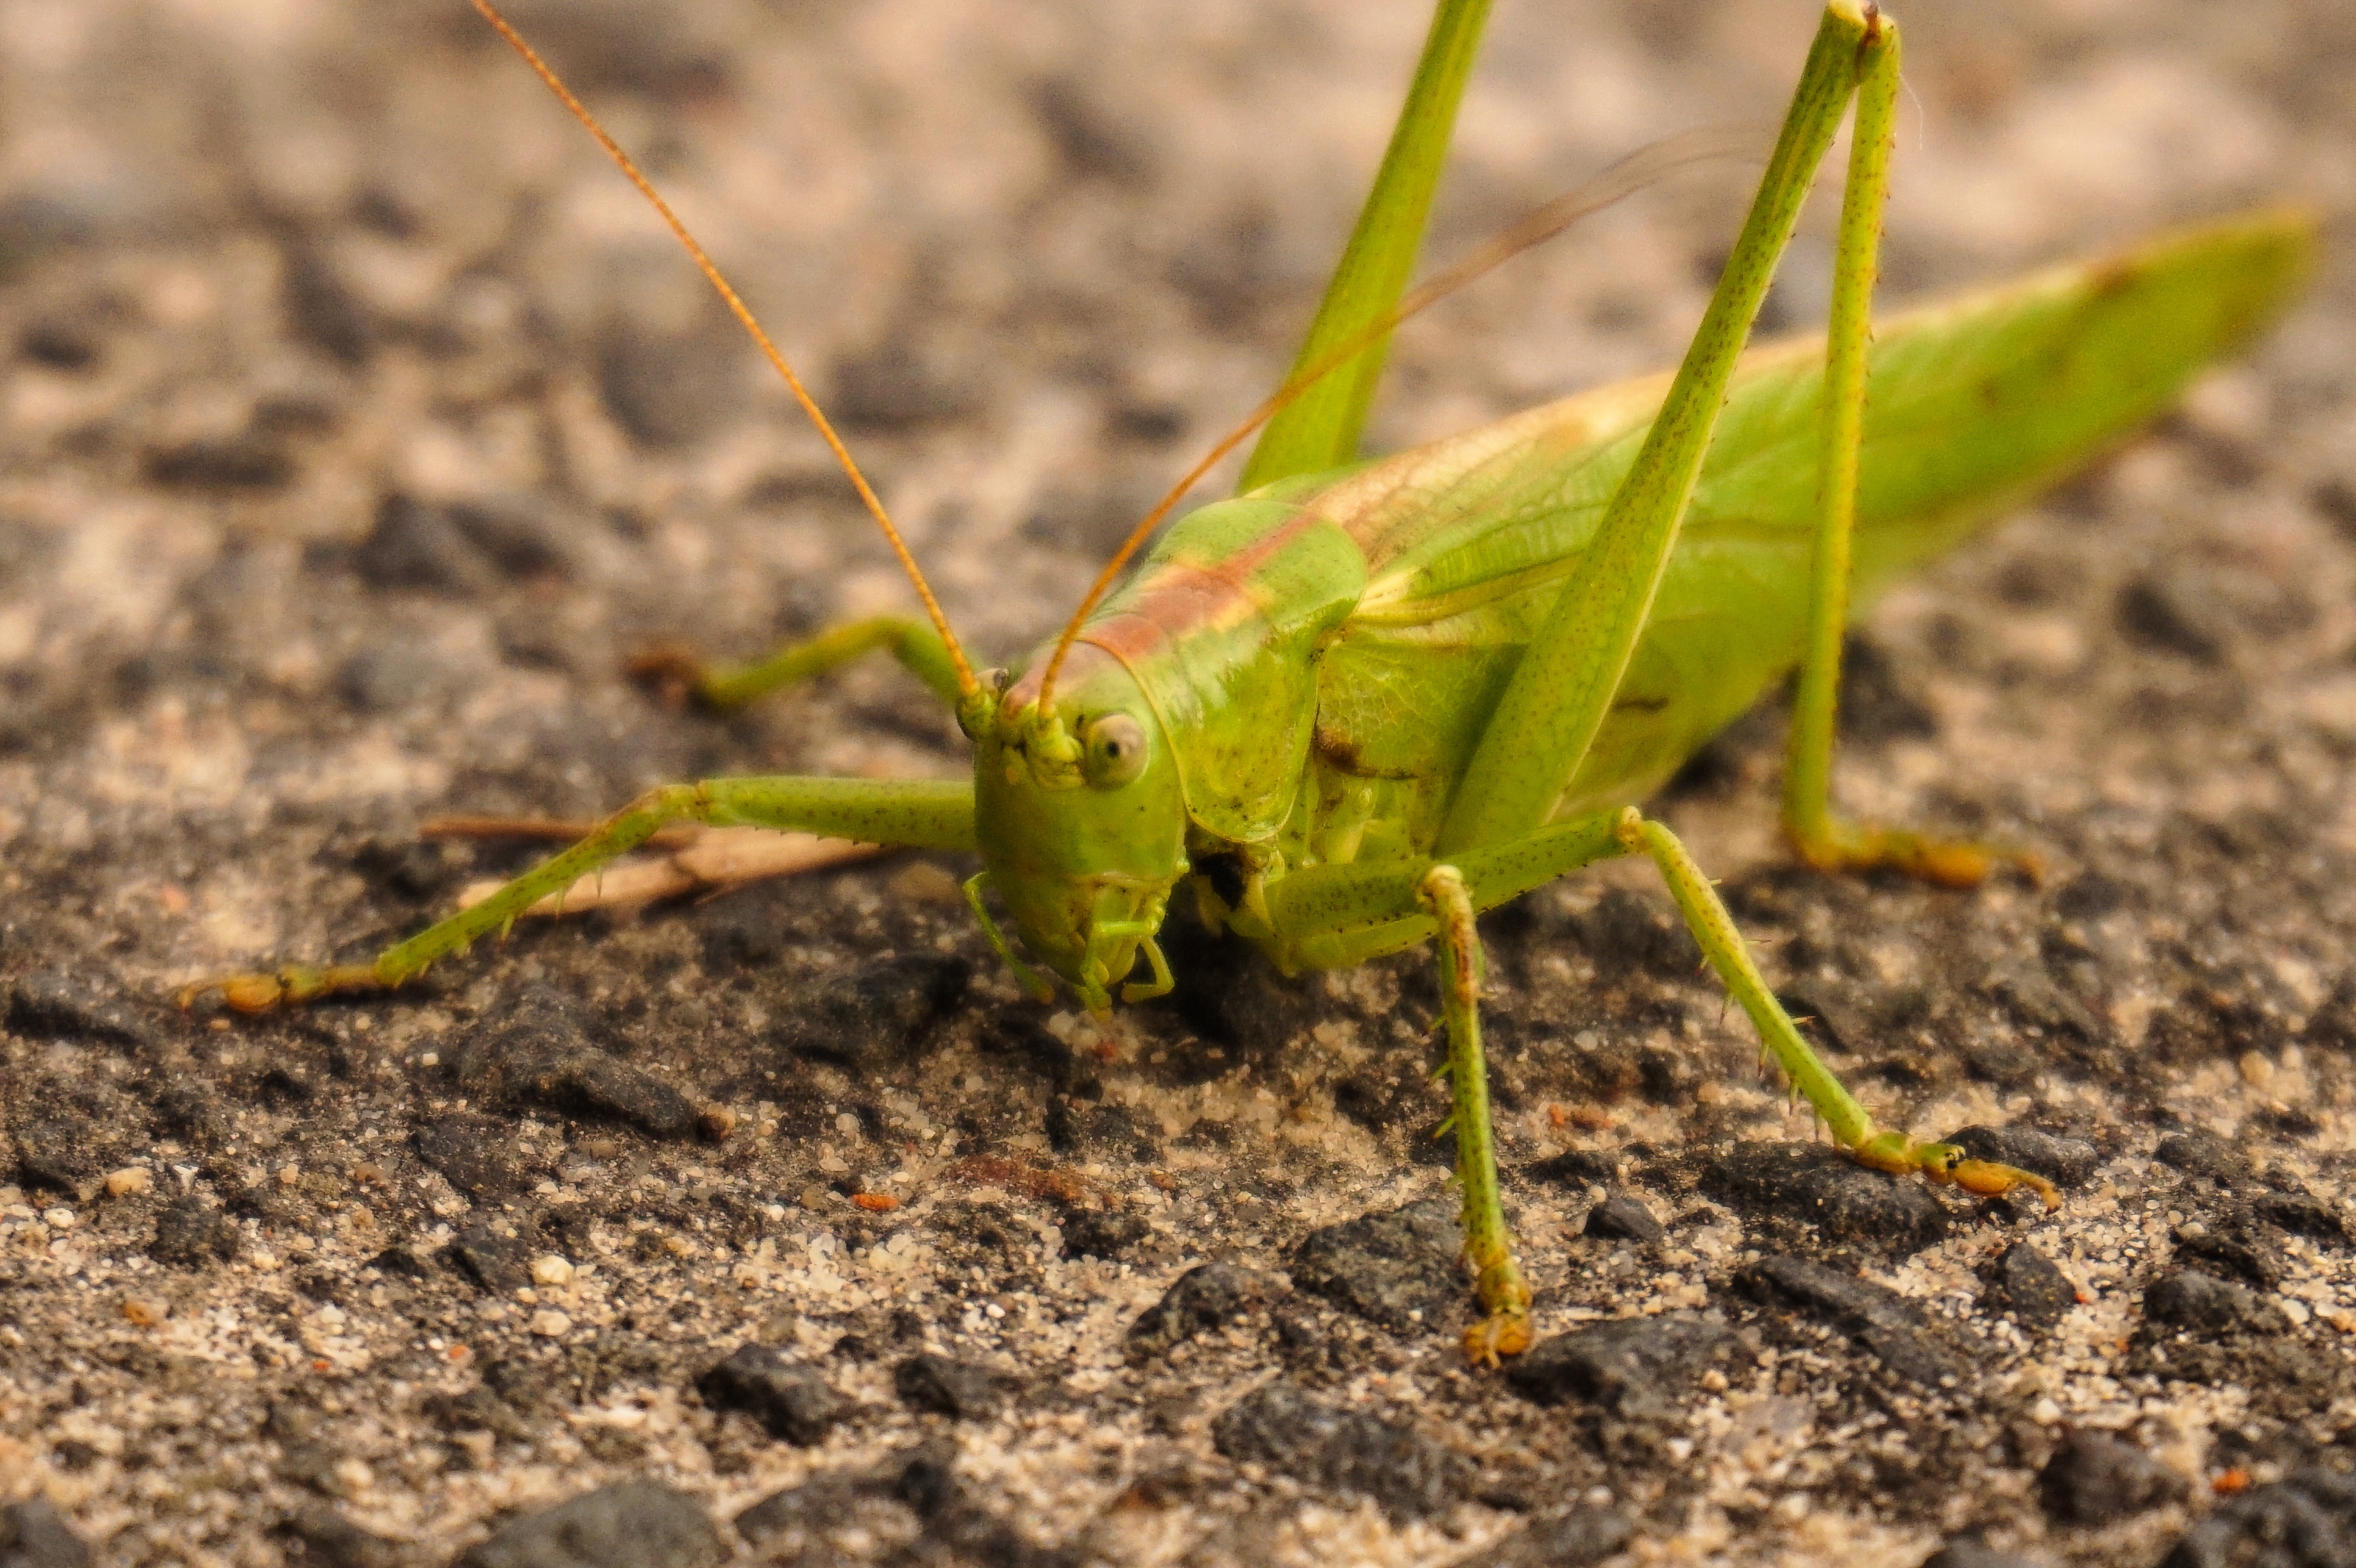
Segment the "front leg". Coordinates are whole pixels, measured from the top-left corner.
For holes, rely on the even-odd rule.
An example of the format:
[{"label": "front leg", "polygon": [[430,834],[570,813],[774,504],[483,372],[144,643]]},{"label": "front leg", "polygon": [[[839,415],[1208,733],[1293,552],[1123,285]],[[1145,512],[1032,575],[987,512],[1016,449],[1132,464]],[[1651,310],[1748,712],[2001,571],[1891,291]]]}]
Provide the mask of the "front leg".
[{"label": "front leg", "polygon": [[668,825],[684,822],[787,829],[894,847],[966,850],[975,848],[971,784],[962,781],[884,781],[813,777],[719,779],[657,787],[606,820],[580,841],[503,886],[498,892],[359,965],[284,967],[274,972],[241,974],[187,986],[179,994],[183,1008],[212,992],[241,1011],[259,1012],[337,993],[390,989],[415,976],[442,956],[465,952],[479,937],[507,929],[521,914],[650,838]]},{"label": "front leg", "polygon": [[957,664],[940,633],[927,622],[905,616],[885,615],[836,624],[805,641],[787,645],[756,664],[731,668],[715,668],[691,649],[667,643],[643,652],[630,661],[628,673],[682,691],[707,709],[721,713],[740,709],[769,692],[819,677],[876,649],[884,650],[956,709],[962,701]]},{"label": "front leg", "polygon": [[1485,965],[1476,931],[1473,899],[1463,874],[1454,866],[1440,863],[1425,873],[1418,888],[1418,901],[1436,920],[1443,1013],[1449,1042],[1446,1068],[1453,1102],[1450,1122],[1457,1139],[1456,1176],[1461,1188],[1464,1256],[1475,1277],[1475,1293],[1488,1314],[1466,1331],[1462,1343],[1474,1362],[1495,1366],[1501,1356],[1521,1353],[1531,1343],[1530,1292],[1512,1250],[1512,1238],[1502,1207],[1478,1008]]}]

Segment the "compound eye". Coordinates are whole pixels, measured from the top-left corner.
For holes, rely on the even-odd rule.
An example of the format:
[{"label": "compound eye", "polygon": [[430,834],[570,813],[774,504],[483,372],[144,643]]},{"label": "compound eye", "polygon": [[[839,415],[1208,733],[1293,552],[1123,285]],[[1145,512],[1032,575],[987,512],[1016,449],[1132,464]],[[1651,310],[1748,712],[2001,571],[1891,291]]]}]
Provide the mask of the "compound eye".
[{"label": "compound eye", "polygon": [[1114,787],[1130,782],[1141,774],[1147,763],[1147,737],[1143,726],[1129,713],[1108,713],[1089,722],[1084,730],[1085,758],[1084,772],[1089,783],[1098,787]]}]

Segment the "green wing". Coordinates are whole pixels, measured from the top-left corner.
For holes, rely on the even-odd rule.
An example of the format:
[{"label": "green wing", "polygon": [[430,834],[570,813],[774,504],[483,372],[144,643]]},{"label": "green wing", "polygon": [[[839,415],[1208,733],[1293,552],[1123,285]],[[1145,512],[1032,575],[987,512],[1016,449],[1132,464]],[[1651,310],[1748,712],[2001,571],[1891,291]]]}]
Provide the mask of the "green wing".
[{"label": "green wing", "polygon": [[[1879,323],[1871,357],[1852,603],[1861,610],[1891,579],[2113,445],[2169,404],[2199,368],[2246,339],[2282,308],[2313,262],[2315,219],[2281,210],[2166,235],[2109,258],[2062,267]],[[1424,843],[1518,656],[1570,575],[1667,386],[1666,375],[1580,395],[1452,440],[1408,452],[1337,480],[1306,503],[1347,529],[1367,557],[1368,590],[1320,664],[1318,752],[1331,772],[1412,782],[1409,837]],[[1814,511],[1823,344],[1809,338],[1754,349],[1739,369],[1658,599],[1612,711],[1560,807],[1564,813],[1642,798],[1799,658]]]}]

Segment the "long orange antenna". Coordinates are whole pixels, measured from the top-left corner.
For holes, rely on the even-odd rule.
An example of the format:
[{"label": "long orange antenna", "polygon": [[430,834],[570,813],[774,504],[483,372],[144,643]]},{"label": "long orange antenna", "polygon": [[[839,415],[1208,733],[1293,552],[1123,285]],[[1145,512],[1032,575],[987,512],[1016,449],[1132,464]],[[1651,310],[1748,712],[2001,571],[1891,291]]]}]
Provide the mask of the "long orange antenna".
[{"label": "long orange antenna", "polygon": [[1210,449],[1137,525],[1100,572],[1059,638],[1043,675],[1037,711],[1049,714],[1057,676],[1087,618],[1139,549],[1183,499],[1220,463],[1280,411],[1410,318],[1514,257],[1554,237],[1573,223],[1689,165],[1762,153],[1772,128],[1741,126],[1695,131],[1665,139],[1620,159],[1586,182],[1541,207],[1457,262],[1402,295],[1392,308],[1281,386]]},{"label": "long orange antenna", "polygon": [[525,61],[652,207],[775,369],[846,474],[913,584],[951,661],[961,697],[972,697],[979,689],[978,680],[935,595],[892,519],[834,427],[745,304],[641,170],[510,23],[487,0],[471,0],[476,9]]}]

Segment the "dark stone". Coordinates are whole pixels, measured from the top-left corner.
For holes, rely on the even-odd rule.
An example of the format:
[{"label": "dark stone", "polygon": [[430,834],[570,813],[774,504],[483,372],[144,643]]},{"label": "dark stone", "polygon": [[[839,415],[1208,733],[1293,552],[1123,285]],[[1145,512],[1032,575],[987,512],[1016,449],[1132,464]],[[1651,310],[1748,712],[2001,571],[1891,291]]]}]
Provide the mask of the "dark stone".
[{"label": "dark stone", "polygon": [[1116,549],[1138,521],[1159,500],[1167,482],[1154,470],[1130,473],[1113,483],[1074,488],[1052,486],[1037,496],[1019,532],[1024,539],[1098,557]]},{"label": "dark stone", "polygon": [[928,1442],[911,1450],[882,1476],[891,1496],[925,1519],[935,1519],[962,1500],[962,1489],[953,1472],[954,1448]]},{"label": "dark stone", "polygon": [[2067,920],[2084,922],[2097,919],[2125,905],[2135,894],[2130,886],[2094,870],[2082,873],[2060,889],[2054,899],[2054,911]]},{"label": "dark stone", "polygon": [[463,539],[502,574],[516,580],[565,575],[576,563],[573,534],[576,524],[535,492],[504,492],[473,497],[449,505],[448,518]]},{"label": "dark stone", "polygon": [[19,1179],[24,1186],[76,1195],[81,1186],[100,1174],[104,1166],[100,1147],[93,1143],[91,1127],[80,1118],[28,1120],[14,1128]]},{"label": "dark stone", "polygon": [[2252,1210],[2259,1218],[2287,1232],[2325,1242],[2344,1243],[2350,1238],[2346,1223],[2338,1209],[2325,1200],[2305,1193],[2265,1192],[2252,1199]]},{"label": "dark stone", "polygon": [[925,955],[906,955],[817,981],[773,1036],[779,1047],[795,1054],[833,1061],[855,1071],[873,1071],[899,1063],[914,1054],[937,1023],[961,999],[971,974],[964,960]]},{"label": "dark stone", "polygon": [[430,1260],[412,1248],[403,1245],[386,1249],[369,1259],[366,1266],[390,1277],[420,1280],[429,1278],[433,1271]]},{"label": "dark stone", "polygon": [[659,1139],[679,1140],[695,1136],[701,1124],[696,1108],[679,1090],[636,1067],[601,1051],[584,1050],[530,1062],[517,1073],[516,1093],[521,1101],[571,1115],[623,1123]]},{"label": "dark stone", "polygon": [[273,1532],[281,1547],[288,1568],[399,1568],[404,1554],[393,1541],[366,1531],[330,1507],[311,1503],[281,1520]]},{"label": "dark stone", "polygon": [[294,477],[295,466],[292,456],[281,443],[263,435],[249,432],[229,437],[198,440],[150,450],[143,466],[148,481],[165,487],[220,490],[271,490],[284,487]]},{"label": "dark stone", "polygon": [[2163,1561],[2159,1568],[2349,1568],[2356,1563],[2356,1478],[2310,1468],[2233,1498],[2191,1528]]},{"label": "dark stone", "polygon": [[276,1470],[280,1478],[330,1498],[348,1498],[351,1488],[337,1468],[346,1456],[344,1451],[333,1443],[316,1440],[291,1444],[284,1447]]},{"label": "dark stone", "polygon": [[1396,1518],[1427,1518],[1445,1510],[1463,1493],[1464,1462],[1451,1451],[1427,1439],[1411,1427],[1329,1404],[1288,1381],[1278,1381],[1248,1393],[1214,1420],[1211,1429],[1215,1450],[1234,1462],[1259,1462],[1309,1484],[1372,1497]]},{"label": "dark stone", "polygon": [[864,1473],[830,1471],[764,1499],[735,1517],[735,1531],[766,1553],[762,1561],[816,1565],[847,1563],[827,1536],[862,1524],[887,1537],[907,1534],[914,1524],[917,1539],[906,1550],[888,1554],[884,1561],[905,1565],[971,1563],[980,1568],[1079,1568],[1091,1558],[1078,1550],[1041,1545],[969,1499],[953,1475],[954,1448],[926,1442]]},{"label": "dark stone", "polygon": [[[1171,920],[1162,929],[1162,942],[1178,984],[1162,1006],[1172,1009],[1205,1041],[1220,1047],[1228,1054],[1215,1061],[1201,1051],[1173,1058],[1166,1071],[1182,1083],[1209,1082],[1243,1064],[1277,1061],[1314,1023],[1333,1018],[1336,1003],[1312,979],[1285,976],[1248,944],[1213,934],[1198,920]],[[1361,1123],[1379,1129],[1405,1116],[1437,1114],[1446,1100],[1431,1094],[1415,1052],[1378,1052],[1355,1077],[1370,1080],[1362,1089],[1337,1084],[1335,1108]],[[1239,899],[1244,886],[1240,862],[1233,856],[1205,854],[1196,861],[1196,870]]]},{"label": "dark stone", "polygon": [[[974,1040],[979,1051],[988,1055],[1012,1058],[1043,1075],[1061,1089],[1073,1085],[1084,1076],[1072,1048],[1046,1029],[1044,1020],[1029,1011],[1002,1012],[986,1019]],[[1071,1110],[1071,1101],[1081,1096],[1061,1094],[1049,1113],[1052,1118],[1056,1108]],[[1085,1129],[1075,1128],[1071,1136],[1085,1136]],[[1051,1119],[1050,1138],[1055,1136]]]},{"label": "dark stone", "polygon": [[834,366],[833,411],[844,427],[880,431],[899,431],[962,418],[979,406],[980,389],[971,377],[963,375],[896,342],[866,357],[839,359]]},{"label": "dark stone", "polygon": [[1127,104],[1101,94],[1090,79],[1076,75],[1057,75],[1036,84],[1032,102],[1043,128],[1073,177],[1099,179],[1115,186],[1142,189],[1151,185],[1159,158],[1157,143],[1135,120]]},{"label": "dark stone", "polygon": [[2077,1303],[2077,1289],[2051,1261],[2029,1243],[2012,1243],[1995,1260],[1990,1271],[1991,1280],[2003,1305],[2023,1327],[2039,1328],[2056,1322]]},{"label": "dark stone", "polygon": [[715,1408],[744,1411],[759,1419],[774,1437],[807,1447],[821,1441],[829,1431],[851,1407],[815,1371],[791,1363],[773,1348],[748,1342],[706,1371],[695,1385],[706,1402]]},{"label": "dark stone", "polygon": [[1043,1547],[969,1499],[953,1473],[954,1447],[921,1443],[869,1471],[830,1471],[766,1498],[734,1517],[738,1534],[779,1563],[844,1563],[826,1535],[863,1523],[883,1535],[905,1535],[914,1522],[916,1543],[883,1560],[896,1563],[974,1563],[980,1568],[1080,1568],[1085,1554],[1066,1547]]},{"label": "dark stone", "polygon": [[207,1087],[187,1080],[166,1078],[157,1085],[151,1103],[155,1125],[166,1136],[177,1136],[202,1150],[216,1147],[226,1135],[227,1129],[218,1104]]},{"label": "dark stone", "polygon": [[396,714],[427,703],[449,688],[451,676],[437,654],[423,642],[397,638],[383,645],[358,649],[337,667],[330,680],[336,694],[355,712],[372,715]]},{"label": "dark stone", "polygon": [[502,1439],[519,1442],[528,1440],[532,1430],[514,1406],[487,1381],[460,1392],[430,1393],[420,1403],[420,1413],[443,1429],[452,1432],[488,1432]]},{"label": "dark stone", "polygon": [[1059,1153],[1068,1155],[1092,1151],[1118,1159],[1151,1164],[1158,1158],[1155,1139],[1141,1125],[1138,1118],[1128,1107],[1059,1097],[1048,1106],[1045,1125],[1051,1146]]},{"label": "dark stone", "polygon": [[1523,1167],[1519,1174],[1527,1179],[1574,1187],[1608,1186],[1619,1179],[1621,1157],[1617,1150],[1591,1150],[1573,1148]]},{"label": "dark stone", "polygon": [[421,1162],[443,1175],[455,1189],[477,1201],[497,1201],[518,1193],[531,1184],[537,1173],[518,1161],[514,1124],[504,1119],[465,1113],[450,1113],[416,1128],[412,1144]]},{"label": "dark stone", "polygon": [[150,1259],[168,1266],[196,1268],[213,1262],[226,1262],[235,1255],[240,1239],[239,1226],[208,1197],[190,1192],[168,1202],[157,1215],[155,1237],[147,1249]]},{"label": "dark stone", "polygon": [[461,1271],[487,1294],[504,1295],[531,1285],[532,1243],[521,1236],[498,1234],[488,1224],[477,1224],[460,1231],[449,1245],[450,1254]]},{"label": "dark stone", "polygon": [[1844,638],[1837,708],[1839,738],[1844,741],[1871,746],[1903,739],[1933,739],[1940,733],[1936,714],[1901,676],[1894,661],[1877,644],[1854,630]]},{"label": "dark stone", "polygon": [[1128,1352],[1133,1360],[1161,1355],[1178,1343],[1233,1320],[1281,1292],[1281,1287],[1269,1275],[1221,1262],[1196,1266],[1178,1278],[1153,1307],[1147,1309],[1133,1324],[1128,1335]]},{"label": "dark stone", "polygon": [[2080,1140],[2060,1136],[2030,1126],[2014,1125],[1996,1127],[1970,1126],[1954,1133],[1944,1140],[1962,1147],[1971,1158],[2007,1165],[2044,1177],[2064,1189],[2079,1188],[2091,1179],[2102,1161],[2094,1147]]},{"label": "dark stone", "polygon": [[2070,1435],[2047,1463],[2040,1477],[2040,1495],[2047,1515],[2064,1523],[2097,1526],[2114,1523],[2189,1496],[2187,1478],[2136,1448],[2099,1434],[2079,1430]]},{"label": "dark stone", "polygon": [[1175,441],[1189,429],[1189,415],[1183,406],[1172,403],[1123,401],[1113,408],[1108,417],[1108,431],[1118,438],[1159,445]]},{"label": "dark stone", "polygon": [[694,1498],[651,1481],[635,1480],[601,1488],[540,1512],[511,1519],[459,1559],[455,1568],[712,1568],[729,1554],[719,1532]]},{"label": "dark stone", "polygon": [[2134,579],[2120,591],[2116,613],[2121,630],[2132,640],[2156,649],[2177,654],[2202,665],[2218,665],[2236,637],[2232,613],[2192,562],[2159,568]]},{"label": "dark stone", "polygon": [[719,431],[742,412],[746,364],[744,346],[731,334],[724,337],[701,332],[662,333],[623,320],[606,333],[597,353],[598,384],[606,410],[637,443],[659,450],[681,448]]},{"label": "dark stone", "polygon": [[1701,1184],[1704,1192],[1750,1219],[1780,1219],[1811,1226],[1824,1239],[1869,1247],[1894,1259],[1903,1259],[1945,1238],[1949,1223],[1945,1210],[1921,1181],[1868,1169],[1836,1151],[1812,1145],[1782,1142],[1739,1144],[1704,1167]]},{"label": "dark stone", "polygon": [[380,501],[371,531],[352,554],[352,567],[364,582],[380,590],[422,589],[463,595],[483,592],[495,585],[492,569],[447,509],[396,492]]},{"label": "dark stone", "polygon": [[536,1107],[569,1116],[623,1124],[661,1139],[679,1140],[697,1136],[701,1123],[695,1105],[674,1087],[592,1044],[581,1008],[564,995],[537,990],[526,993],[496,1021],[467,1033],[448,1051],[448,1071],[462,1087],[487,1102],[514,1108]]},{"label": "dark stone", "polygon": [[1465,1284],[1459,1262],[1462,1241],[1456,1200],[1442,1197],[1424,1200],[1387,1212],[1374,1213],[1312,1232],[1295,1247],[1287,1264],[1296,1289],[1326,1298],[1363,1317],[1401,1333],[1446,1322],[1464,1308]]},{"label": "dark stone", "polygon": [[2248,1179],[2250,1174],[2247,1161],[2237,1149],[2213,1134],[2197,1130],[2173,1134],[2162,1140],[2154,1150],[2155,1160],[2190,1175],[2206,1177],[2224,1186],[2232,1186]]},{"label": "dark stone", "polygon": [[1622,1514],[1608,1509],[1582,1509],[1567,1514],[1537,1520],[1487,1551],[1460,1562],[1457,1568],[1590,1568],[1619,1552],[1636,1534],[1636,1523]]},{"label": "dark stone", "polygon": [[2172,1234],[2177,1262],[2199,1266],[2205,1272],[2222,1276],[2234,1275],[2267,1291],[2278,1285],[2286,1275],[2286,1259],[2278,1243],[2280,1235],[2261,1222],[2252,1223],[2247,1215],[2219,1215],[2215,1228],[2185,1226]]},{"label": "dark stone", "polygon": [[1735,1338],[1722,1323],[1683,1313],[1603,1322],[1543,1339],[1506,1366],[1506,1381],[1522,1395],[1542,1405],[1556,1405],[1576,1399],[1621,1414],[1672,1411],[1705,1368],[1730,1358]]},{"label": "dark stone", "polygon": [[1617,974],[1645,970],[1662,977],[1690,976],[1701,955],[1671,905],[1623,889],[1607,889],[1590,908],[1571,918],[1571,931],[1582,949],[1601,969]]},{"label": "dark stone", "polygon": [[2274,1308],[2244,1286],[2197,1270],[2181,1269],[2166,1275],[2146,1288],[2143,1305],[2147,1321],[2209,1339],[2230,1333],[2250,1331],[2278,1332],[2285,1325]]},{"label": "dark stone", "polygon": [[483,1381],[516,1410],[530,1411],[547,1403],[558,1381],[552,1370],[543,1365],[517,1359],[497,1359],[487,1361],[482,1370]]},{"label": "dark stone", "polygon": [[9,1031],[30,1040],[70,1040],[145,1049],[155,1045],[158,1036],[154,1017],[100,984],[82,977],[53,971],[36,971],[18,976],[10,990],[5,1023]]},{"label": "dark stone", "polygon": [[2023,958],[2000,965],[1983,976],[1975,987],[1997,1005],[2013,1022],[2022,1028],[2041,1029],[2049,1036],[2069,1038],[2097,1045],[2111,1040],[2114,1029],[2074,996],[2059,986],[2047,966]]},{"label": "dark stone", "polygon": [[1665,1239],[1665,1230],[1641,1200],[1627,1193],[1611,1195],[1588,1211],[1583,1222],[1583,1234],[1601,1239],[1622,1239],[1653,1245]]},{"label": "dark stone", "polygon": [[45,1498],[37,1497],[0,1507],[0,1568],[89,1568],[95,1559],[89,1546],[74,1532],[56,1509]]},{"label": "dark stone", "polygon": [[1916,1306],[1879,1285],[1808,1260],[1772,1254],[1738,1272],[1733,1282],[1738,1291],[1766,1307],[1799,1309],[1837,1328],[1894,1371],[1923,1386],[1937,1386],[1946,1376],[1963,1377],[1966,1368],[1924,1335],[1924,1320]]},{"label": "dark stone", "polygon": [[999,1404],[1003,1392],[997,1375],[988,1368],[929,1352],[921,1352],[899,1362],[894,1371],[894,1387],[903,1401],[914,1409],[942,1414],[955,1420],[976,1419],[991,1413]]},{"label": "dark stone", "polygon": [[367,306],[348,286],[330,255],[297,225],[286,224],[280,232],[281,283],[288,325],[294,335],[345,366],[358,366],[367,359],[376,343],[375,323]]},{"label": "dark stone", "polygon": [[73,372],[89,369],[97,363],[102,353],[102,342],[97,334],[84,324],[54,318],[29,323],[19,335],[18,350],[27,358],[49,368]]},{"label": "dark stone", "polygon": [[21,272],[61,251],[94,244],[110,236],[129,234],[158,216],[151,193],[107,188],[105,183],[84,181],[25,191],[0,201],[0,280],[14,280]]},{"label": "dark stone", "polygon": [[1063,1251],[1067,1257],[1094,1256],[1107,1261],[1124,1256],[1150,1233],[1150,1226],[1142,1217],[1119,1210],[1078,1210],[1066,1216],[1062,1223]]},{"label": "dark stone", "polygon": [[1983,1541],[1968,1536],[1948,1541],[1924,1563],[1921,1568],[2040,1568],[2032,1560],[1989,1547]]},{"label": "dark stone", "polygon": [[[806,1538],[837,1531],[855,1521],[862,1501],[878,1491],[863,1478],[837,1472],[826,1472],[761,1499],[736,1515],[732,1524],[737,1534],[757,1548],[790,1532],[801,1532]],[[788,1555],[782,1560],[790,1563],[798,1560]]]}]

